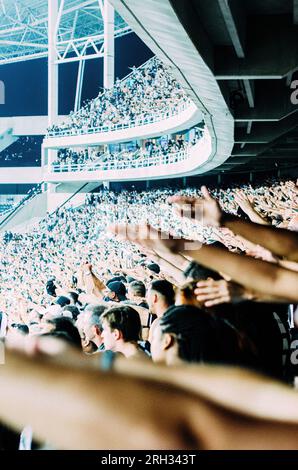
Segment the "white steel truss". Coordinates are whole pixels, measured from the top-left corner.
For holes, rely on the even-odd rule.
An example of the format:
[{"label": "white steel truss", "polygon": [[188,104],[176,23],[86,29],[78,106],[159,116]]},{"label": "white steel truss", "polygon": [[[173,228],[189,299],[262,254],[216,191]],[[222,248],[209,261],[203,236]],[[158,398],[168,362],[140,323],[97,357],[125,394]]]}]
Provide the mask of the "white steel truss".
[{"label": "white steel truss", "polygon": [[[48,55],[48,4],[48,0],[0,0],[0,64],[4,64],[45,57]],[[85,60],[97,57],[103,57],[104,47],[104,0],[59,0],[59,14],[56,32],[56,39],[57,61],[61,63]],[[120,37],[131,32],[129,27],[119,15],[115,12],[115,26],[114,37]]]}]

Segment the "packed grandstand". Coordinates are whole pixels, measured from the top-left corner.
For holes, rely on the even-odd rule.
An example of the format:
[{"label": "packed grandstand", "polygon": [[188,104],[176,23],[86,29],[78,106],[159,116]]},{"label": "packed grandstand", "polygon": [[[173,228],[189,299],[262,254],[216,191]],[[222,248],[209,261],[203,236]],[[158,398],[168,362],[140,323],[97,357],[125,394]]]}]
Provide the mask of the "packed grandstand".
[{"label": "packed grandstand", "polygon": [[[41,167],[41,178],[16,204],[5,202],[0,208],[0,360],[4,363],[0,378],[0,450],[103,449],[226,449],[271,448],[272,441],[277,448],[297,448],[297,395],[297,360],[298,296],[296,292],[298,264],[298,181],[294,173],[255,176],[251,173],[228,179],[225,185],[217,175],[210,184],[198,185],[187,173],[190,156],[195,155],[198,167],[210,158],[202,144],[211,131],[202,116],[194,125],[155,134],[140,137],[138,127],[162,122],[170,116],[177,117],[195,102],[165,64],[155,56],[138,68],[133,66],[128,76],[116,80],[113,87],[104,89],[61,123],[49,126],[44,137],[22,137],[0,152],[0,167]],[[43,216],[34,214],[37,197],[55,201],[55,207],[46,206]],[[139,181],[123,177],[123,169],[147,170]],[[94,144],[79,144],[71,138],[93,134],[97,140]],[[113,141],[113,131],[129,129],[136,135]],[[172,181],[157,177],[160,166],[172,169]],[[54,156],[46,161],[40,158],[45,141]],[[118,172],[112,184],[103,177],[110,169]],[[70,140],[59,145],[50,142],[66,136]],[[79,192],[91,182],[93,189]],[[60,197],[65,186],[69,192],[64,198]],[[109,140],[103,140],[102,133],[109,133]]]},{"label": "packed grandstand", "polygon": [[68,121],[59,126],[55,125],[48,129],[48,137],[89,133],[95,133],[119,127],[137,125],[155,120],[159,120],[164,116],[176,114],[189,104],[190,100],[180,85],[171,75],[163,64],[154,56],[140,68],[133,67],[130,75],[121,81],[117,79],[113,88],[102,92],[98,97],[88,102],[76,113],[71,113]]}]

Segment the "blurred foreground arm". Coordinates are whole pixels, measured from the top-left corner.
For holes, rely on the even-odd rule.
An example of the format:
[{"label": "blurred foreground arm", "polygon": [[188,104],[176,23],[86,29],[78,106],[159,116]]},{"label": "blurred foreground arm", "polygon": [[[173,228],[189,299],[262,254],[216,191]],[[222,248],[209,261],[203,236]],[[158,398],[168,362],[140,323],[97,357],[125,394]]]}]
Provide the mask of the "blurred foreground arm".
[{"label": "blurred foreground arm", "polygon": [[[121,373],[111,374],[83,370],[36,358],[32,359],[8,352],[6,365],[1,369],[0,382],[0,419],[20,431],[28,421],[34,430],[35,437],[60,449],[270,449],[298,449],[298,397],[296,392],[285,386],[252,373],[232,368],[209,366],[184,366],[180,368],[161,367],[123,360],[115,367],[123,369]],[[22,376],[18,373],[21,368]]]}]

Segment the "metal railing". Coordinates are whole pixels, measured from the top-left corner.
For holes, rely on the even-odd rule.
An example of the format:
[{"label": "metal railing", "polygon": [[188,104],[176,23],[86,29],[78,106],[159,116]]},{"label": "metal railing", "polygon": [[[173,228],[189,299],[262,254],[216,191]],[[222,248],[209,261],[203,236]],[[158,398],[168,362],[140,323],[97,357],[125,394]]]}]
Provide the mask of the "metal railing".
[{"label": "metal railing", "polygon": [[67,164],[53,165],[49,167],[51,173],[79,172],[94,171],[126,170],[127,169],[137,169],[155,166],[167,165],[181,162],[186,160],[189,156],[190,146],[188,148],[178,152],[173,153],[169,153],[165,155],[161,153],[151,156],[140,157],[134,161],[130,160],[125,160],[121,161],[114,159],[104,162],[103,161],[94,163],[94,162],[78,164],[73,164],[71,163]]},{"label": "metal railing", "polygon": [[181,104],[177,106],[173,111],[169,110],[164,113],[155,113],[154,115],[144,118],[138,118],[133,121],[127,122],[129,123],[113,124],[106,126],[92,127],[87,129],[82,128],[78,129],[68,129],[64,130],[52,131],[46,135],[46,138],[50,138],[72,136],[85,135],[103,133],[111,132],[144,126],[145,125],[151,124],[165,120],[178,115],[191,106],[193,103],[189,98]]}]

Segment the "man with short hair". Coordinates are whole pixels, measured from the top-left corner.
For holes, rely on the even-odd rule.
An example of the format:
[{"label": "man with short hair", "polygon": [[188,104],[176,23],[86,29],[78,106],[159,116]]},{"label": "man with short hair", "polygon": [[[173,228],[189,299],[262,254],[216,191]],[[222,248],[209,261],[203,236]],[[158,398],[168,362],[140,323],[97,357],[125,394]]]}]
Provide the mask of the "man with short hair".
[{"label": "man with short hair", "polygon": [[116,307],[108,310],[101,316],[102,328],[102,334],[105,350],[121,353],[127,358],[140,356],[144,358],[145,354],[139,343],[141,339],[141,335],[142,329],[140,317],[137,311],[131,307],[127,306],[122,306],[120,307]]},{"label": "man with short hair", "polygon": [[141,281],[135,281],[131,282],[128,286],[128,291],[127,296],[129,301],[134,304],[148,309],[149,308],[148,304],[145,299],[146,295],[146,288],[145,284]]},{"label": "man with short hair", "polygon": [[149,335],[149,342],[151,343],[153,335],[154,330],[157,324],[158,319],[162,317],[169,307],[175,303],[175,292],[173,286],[169,281],[165,280],[157,280],[152,282],[149,289],[146,297],[149,307],[151,314],[156,316],[150,328]]},{"label": "man with short hair", "polygon": [[88,305],[85,310],[80,316],[80,323],[79,327],[82,341],[82,346],[84,350],[91,342],[95,344],[98,350],[102,350],[104,349],[102,333],[101,318],[107,307],[103,305]]}]

